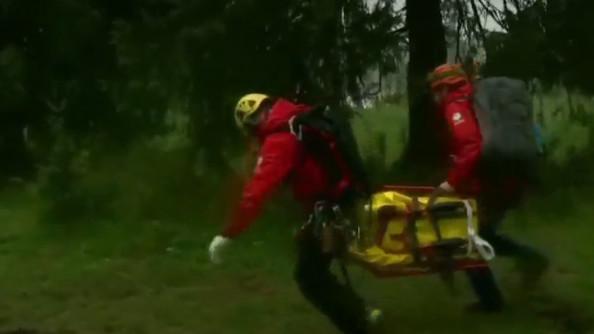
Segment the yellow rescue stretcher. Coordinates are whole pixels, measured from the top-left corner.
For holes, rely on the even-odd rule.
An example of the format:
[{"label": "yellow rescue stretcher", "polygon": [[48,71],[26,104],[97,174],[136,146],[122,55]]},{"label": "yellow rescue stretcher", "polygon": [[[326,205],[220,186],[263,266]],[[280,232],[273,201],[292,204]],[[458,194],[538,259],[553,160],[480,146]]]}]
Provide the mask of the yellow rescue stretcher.
[{"label": "yellow rescue stretcher", "polygon": [[423,187],[386,186],[380,191],[375,193],[366,206],[358,237],[349,247],[349,259],[380,277],[388,277],[418,275],[449,272],[487,266],[487,262],[495,256],[493,248],[477,234],[478,229],[477,206],[475,200],[456,197],[439,198],[431,210],[427,209],[428,196],[433,188]]}]

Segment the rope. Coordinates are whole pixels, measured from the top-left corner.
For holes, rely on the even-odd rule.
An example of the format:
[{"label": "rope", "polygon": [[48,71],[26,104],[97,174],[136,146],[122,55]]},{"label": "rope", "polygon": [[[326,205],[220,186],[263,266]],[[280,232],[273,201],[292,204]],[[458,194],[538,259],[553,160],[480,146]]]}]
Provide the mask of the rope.
[{"label": "rope", "polygon": [[480,237],[474,228],[472,218],[473,220],[473,213],[472,208],[468,200],[464,200],[463,202],[466,208],[467,220],[467,228],[469,240],[468,245],[467,254],[471,256],[471,254],[475,248],[479,254],[484,260],[489,261],[495,258],[496,254],[494,248],[485,240]]}]

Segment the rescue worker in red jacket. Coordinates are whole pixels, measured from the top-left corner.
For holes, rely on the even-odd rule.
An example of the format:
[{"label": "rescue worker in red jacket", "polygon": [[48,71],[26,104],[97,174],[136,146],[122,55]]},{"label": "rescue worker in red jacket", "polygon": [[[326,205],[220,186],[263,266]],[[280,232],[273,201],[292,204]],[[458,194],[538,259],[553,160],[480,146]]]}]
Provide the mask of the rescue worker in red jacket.
[{"label": "rescue worker in red jacket", "polygon": [[[250,227],[258,217],[266,201],[280,185],[288,182],[292,186],[295,199],[302,203],[306,210],[311,211],[315,203],[320,200],[336,202],[354,180],[344,179],[339,182],[331,182],[331,175],[311,152],[307,151],[302,142],[287,129],[289,121],[298,114],[309,111],[311,107],[304,105],[297,105],[285,99],[275,99],[262,94],[249,94],[240,99],[235,109],[235,118],[237,125],[250,135],[256,137],[260,143],[259,158],[252,177],[245,187],[240,201],[229,223],[222,233],[214,238],[209,247],[211,262],[220,263],[223,250],[235,239]],[[369,327],[379,321],[382,314],[380,310],[366,307],[362,299],[347,285],[341,284],[330,271],[332,256],[322,251],[320,240],[308,229],[298,240],[298,258],[295,273],[295,278],[302,293],[315,307],[329,318],[342,333],[362,334],[367,333]]]},{"label": "rescue worker in red jacket", "polygon": [[[461,66],[446,64],[438,67],[428,76],[435,101],[448,126],[450,152],[453,160],[446,180],[437,187],[430,199],[430,206],[438,197],[451,193],[457,193],[464,196],[476,197],[479,209],[479,235],[493,246],[498,255],[516,258],[522,271],[525,285],[533,283],[545,272],[549,261],[537,250],[519,243],[497,232],[507,211],[518,203],[525,187],[525,181],[509,173],[495,177],[481,159],[482,138],[478,122],[473,109],[473,85]],[[499,311],[503,305],[503,299],[490,268],[467,271],[470,281],[479,299],[478,303],[471,305],[471,310],[482,311]]]}]

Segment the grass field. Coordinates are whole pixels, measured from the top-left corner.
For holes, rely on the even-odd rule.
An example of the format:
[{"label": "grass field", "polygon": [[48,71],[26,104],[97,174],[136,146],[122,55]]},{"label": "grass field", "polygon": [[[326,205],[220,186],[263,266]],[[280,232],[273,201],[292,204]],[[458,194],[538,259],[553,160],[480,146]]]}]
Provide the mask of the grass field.
[{"label": "grass field", "polygon": [[[147,222],[140,229],[115,222],[90,222],[76,226],[41,226],[36,223],[31,204],[34,200],[26,189],[15,189],[3,195],[0,210],[3,227],[0,237],[0,256],[2,297],[0,301],[0,332],[21,328],[47,333],[301,333],[335,333],[326,321],[301,299],[292,281],[293,244],[288,219],[273,219],[282,214],[282,210],[273,208],[262,222],[229,250],[225,264],[217,266],[208,263],[205,250],[209,240],[218,228],[217,224],[201,221],[186,223],[161,221]],[[436,277],[379,280],[360,270],[353,269],[354,284],[368,300],[387,310],[386,333],[594,333],[594,249],[591,240],[594,228],[591,224],[593,209],[585,205],[570,212],[544,209],[516,212],[507,223],[512,233],[547,249],[553,260],[552,268],[542,285],[530,293],[520,290],[512,265],[504,260],[497,259],[494,265],[509,301],[509,308],[504,314],[490,316],[466,316],[461,308],[471,299],[464,276],[457,275],[456,285],[460,292],[460,296],[452,297]],[[543,203],[533,202],[532,209],[542,207]]]}]

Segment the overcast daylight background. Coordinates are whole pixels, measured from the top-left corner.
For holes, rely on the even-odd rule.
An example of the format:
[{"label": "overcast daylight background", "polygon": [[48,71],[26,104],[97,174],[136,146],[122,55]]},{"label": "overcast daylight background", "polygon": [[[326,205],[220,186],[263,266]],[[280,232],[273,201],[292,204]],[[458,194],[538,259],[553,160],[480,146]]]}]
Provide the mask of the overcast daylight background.
[{"label": "overcast daylight background", "polygon": [[[500,31],[503,30],[499,24],[498,24],[493,20],[489,17],[487,17],[483,22],[485,27],[490,30]],[[487,0],[491,3],[494,4],[497,8],[502,9],[503,9],[503,0]],[[395,7],[398,8],[402,8],[405,4],[405,0],[396,0],[395,3]],[[369,6],[373,6],[379,0],[367,0],[367,2]]]}]

